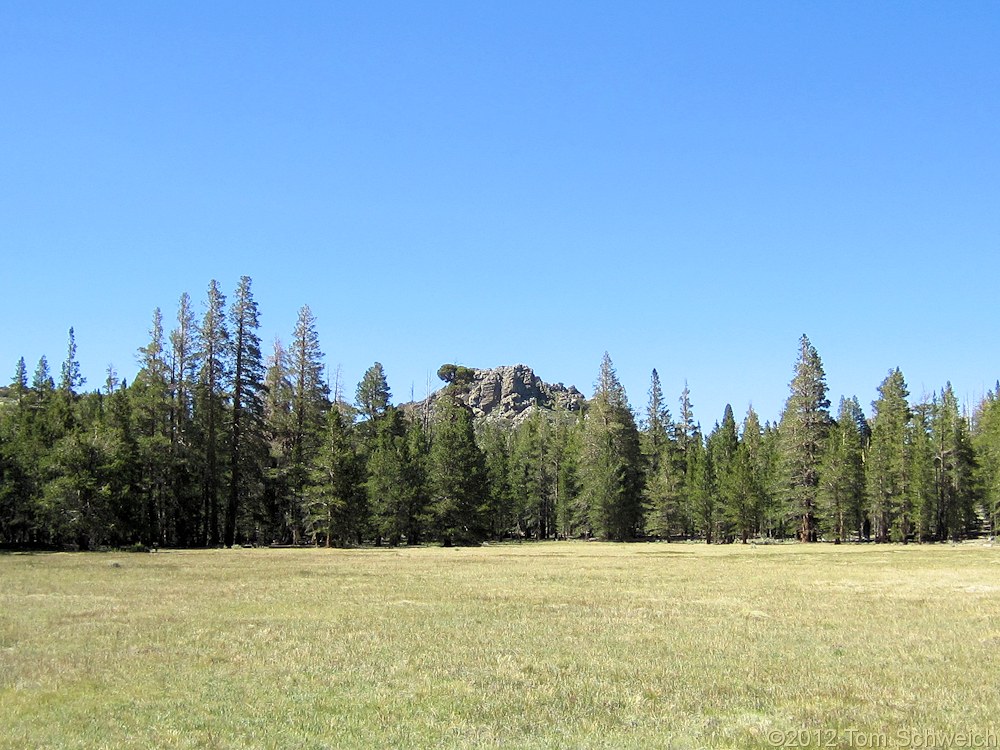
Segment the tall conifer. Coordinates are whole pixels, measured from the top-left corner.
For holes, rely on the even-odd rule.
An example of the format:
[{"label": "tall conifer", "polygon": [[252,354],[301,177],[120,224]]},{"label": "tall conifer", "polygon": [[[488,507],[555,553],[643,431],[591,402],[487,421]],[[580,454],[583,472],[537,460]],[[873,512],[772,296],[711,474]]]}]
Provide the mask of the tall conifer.
[{"label": "tall conifer", "polygon": [[799,540],[807,542],[816,541],[818,537],[817,522],[817,499],[819,487],[820,467],[830,422],[825,374],[819,354],[804,333],[800,339],[799,354],[780,426],[783,491],[787,502],[787,511],[790,517],[796,519]]},{"label": "tall conifer", "polygon": [[818,497],[818,509],[825,526],[836,543],[847,540],[852,533],[857,532],[860,536],[864,494],[864,469],[863,452],[865,444],[864,418],[856,398],[848,399],[841,398],[836,422],[832,425],[820,473],[820,489]]},{"label": "tall conifer", "polygon": [[899,368],[891,370],[878,389],[879,397],[873,404],[872,435],[866,463],[866,492],[873,537],[880,542],[887,542],[891,537],[906,539],[913,529],[912,511],[907,493],[908,474],[907,457],[907,435],[911,414],[907,400],[908,392],[904,378]]},{"label": "tall conifer", "polygon": [[259,497],[259,481],[263,472],[264,446],[263,432],[264,392],[264,365],[260,348],[258,308],[252,294],[250,277],[244,275],[240,280],[230,310],[231,409],[230,420],[230,470],[228,500],[225,517],[224,544],[230,546],[234,545],[241,508]]},{"label": "tall conifer", "polygon": [[641,455],[639,433],[625,391],[617,376],[609,355],[604,353],[594,396],[590,402],[586,423],[582,490],[589,512],[589,521],[592,532],[604,538],[620,541],[634,538],[643,528]]},{"label": "tall conifer", "polygon": [[229,372],[230,358],[229,336],[225,310],[225,298],[216,280],[212,280],[208,287],[203,318],[197,333],[197,344],[201,364],[196,391],[195,416],[197,420],[202,459],[201,463],[202,475],[201,485],[203,528],[202,533],[205,545],[217,545],[221,541],[219,508],[223,482],[224,447],[222,438],[225,433],[223,424],[226,395],[224,384]]}]

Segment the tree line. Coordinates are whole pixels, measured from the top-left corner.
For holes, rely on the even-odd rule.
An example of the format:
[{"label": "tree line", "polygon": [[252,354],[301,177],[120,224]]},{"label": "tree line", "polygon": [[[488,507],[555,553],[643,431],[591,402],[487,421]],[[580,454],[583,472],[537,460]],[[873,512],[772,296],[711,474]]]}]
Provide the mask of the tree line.
[{"label": "tree line", "polygon": [[963,539],[995,530],[1000,502],[1000,386],[964,415],[950,385],[919,403],[911,403],[901,371],[890,370],[867,418],[856,398],[842,398],[832,414],[821,358],[804,335],[780,421],[762,424],[752,406],[739,425],[730,405],[707,435],[696,420],[688,386],[679,397],[677,419],[670,414],[656,370],[652,371],[647,408],[634,412],[607,353],[602,360],[593,396],[579,412],[536,408],[518,424],[475,420],[465,400],[474,372],[461,366],[442,365],[443,389],[422,407],[393,405],[384,370],[377,361],[365,372],[350,404],[338,386],[329,391],[315,319],[307,305],[300,309],[287,349],[279,340],[265,358],[259,336],[259,313],[249,276],[241,278],[230,302],[212,280],[199,316],[185,293],[168,334],[159,308],[154,311],[148,342],[138,350],[139,370],[129,384],[109,366],[103,387],[85,392],[72,328],[57,382],[44,355],[31,376],[21,357],[10,385],[0,390],[0,545],[95,548],[256,544],[463,544],[514,538],[700,539],[710,543],[771,539],[925,542]]}]

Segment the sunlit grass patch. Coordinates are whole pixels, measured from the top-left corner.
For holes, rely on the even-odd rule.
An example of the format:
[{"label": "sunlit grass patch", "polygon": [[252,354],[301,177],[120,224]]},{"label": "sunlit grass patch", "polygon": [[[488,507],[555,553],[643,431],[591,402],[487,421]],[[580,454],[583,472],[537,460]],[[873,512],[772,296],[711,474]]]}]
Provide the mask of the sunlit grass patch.
[{"label": "sunlit grass patch", "polygon": [[561,543],[452,549],[178,551],[143,555],[71,554],[0,556],[0,726],[0,747],[474,747],[496,745],[524,747],[767,747],[770,732],[803,729],[882,732],[903,728],[971,731],[1000,716],[995,684],[1000,636],[1000,553],[978,545],[920,547],[632,545]]}]

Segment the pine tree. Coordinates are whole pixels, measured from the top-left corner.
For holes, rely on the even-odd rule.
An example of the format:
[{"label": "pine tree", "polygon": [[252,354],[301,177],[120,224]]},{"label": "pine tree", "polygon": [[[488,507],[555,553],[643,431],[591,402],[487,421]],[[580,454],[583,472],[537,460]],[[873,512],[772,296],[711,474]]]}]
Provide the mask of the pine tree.
[{"label": "pine tree", "polygon": [[722,423],[717,425],[708,438],[707,447],[710,470],[700,512],[702,531],[708,540],[714,538],[720,541],[729,541],[732,537],[732,525],[730,521],[736,514],[737,496],[737,479],[734,475],[739,443],[734,415],[731,405],[727,404],[725,408]]},{"label": "pine tree", "polygon": [[31,388],[40,396],[52,391],[56,387],[50,373],[47,359],[43,354],[39,360],[33,375]]},{"label": "pine tree", "polygon": [[[170,434],[171,478],[174,512],[168,533],[172,534],[174,543],[188,545],[198,543],[200,496],[195,483],[195,463],[193,440],[194,399],[199,365],[197,347],[197,326],[189,294],[183,293],[179,300],[175,327],[170,334]],[[114,389],[109,384],[109,393]]]},{"label": "pine tree", "polygon": [[108,363],[106,370],[106,376],[104,388],[104,393],[107,397],[112,395],[123,385],[117,371],[112,363]]},{"label": "pine tree", "polygon": [[510,459],[510,483],[513,494],[517,531],[543,540],[554,533],[556,526],[556,498],[558,494],[558,479],[555,466],[551,460],[552,425],[539,409],[534,409],[529,417],[519,425],[513,436]]},{"label": "pine tree", "polygon": [[[290,443],[289,486],[297,505],[301,504],[310,466],[319,449],[327,410],[330,408],[329,391],[324,379],[323,355],[316,326],[316,320],[307,304],[299,310],[288,358],[288,374],[291,384],[291,414],[294,426]],[[294,511],[289,507],[289,521],[294,536],[298,533],[297,524],[293,523]]]},{"label": "pine tree", "polygon": [[179,301],[176,326],[170,335],[171,352],[170,365],[170,376],[172,400],[172,440],[175,446],[184,440],[193,409],[192,397],[199,363],[196,350],[197,328],[189,294],[183,293]]},{"label": "pine tree", "polygon": [[471,543],[482,539],[486,531],[482,511],[486,493],[484,457],[475,440],[471,409],[448,386],[436,403],[434,429],[430,453],[431,509],[435,531],[445,545]]},{"label": "pine tree", "polygon": [[105,432],[96,430],[80,430],[69,433],[55,444],[48,459],[47,478],[40,502],[43,522],[48,532],[49,543],[74,544],[84,551],[107,543],[115,521],[109,504],[109,465],[113,449]]},{"label": "pine tree", "polygon": [[514,492],[512,485],[512,478],[515,473],[511,446],[512,438],[510,431],[500,424],[488,422],[480,425],[477,435],[477,442],[484,456],[486,476],[487,498],[484,509],[484,520],[489,537],[499,540],[509,534],[515,523]]},{"label": "pine tree", "polygon": [[974,460],[969,428],[965,419],[960,415],[957,399],[949,381],[934,404],[931,428],[933,444],[937,502],[936,525],[936,537],[943,540],[950,536],[955,539],[962,538],[975,523],[975,491],[973,485]]},{"label": "pine tree", "polygon": [[107,407],[102,421],[104,429],[114,436],[111,460],[113,471],[109,488],[116,517],[116,537],[119,544],[133,544],[150,540],[147,525],[148,505],[143,493],[146,486],[144,456],[140,448],[140,437],[137,433],[139,422],[133,410],[133,398],[139,392],[123,384],[106,397]]},{"label": "pine tree", "polygon": [[309,483],[305,486],[306,516],[306,528],[316,544],[322,539],[326,546],[360,544],[369,525],[368,507],[365,489],[365,469],[362,457],[356,449],[351,432],[351,424],[340,405],[336,405],[326,413],[326,427],[321,445],[313,460]]},{"label": "pine tree", "polygon": [[654,474],[658,471],[660,463],[664,458],[670,446],[670,439],[671,415],[664,401],[662,388],[657,370],[652,370],[648,404],[642,434],[642,450],[650,473]]},{"label": "pine tree", "polygon": [[76,359],[77,348],[76,345],[74,328],[70,327],[68,334],[68,345],[67,356],[62,365],[59,386],[59,390],[69,395],[75,395],[76,389],[86,383],[85,379],[81,374],[80,364]]},{"label": "pine tree", "polygon": [[905,541],[913,530],[912,510],[907,490],[908,469],[906,439],[911,415],[907,401],[908,391],[901,371],[897,368],[891,371],[879,387],[879,397],[873,404],[872,434],[866,465],[866,493],[873,534],[877,542],[887,542],[891,537]]},{"label": "pine tree", "polygon": [[863,512],[864,490],[864,466],[863,455],[866,427],[857,398],[847,399],[841,398],[836,422],[832,425],[820,473],[820,485],[818,499],[818,510],[825,527],[830,530],[836,543],[846,540],[853,531],[858,531],[860,537]]},{"label": "pine tree", "polygon": [[586,516],[581,506],[583,446],[583,438],[585,427],[585,418],[583,412],[560,420],[557,427],[555,454],[558,462],[557,477],[557,485],[558,499],[556,508],[557,534],[564,538],[579,536],[580,530],[586,527]]},{"label": "pine tree", "polygon": [[75,408],[77,397],[76,389],[84,384],[85,380],[80,373],[80,365],[76,358],[76,346],[74,329],[70,327],[68,335],[67,357],[62,364],[58,388],[54,392],[55,397],[47,404],[48,418],[54,429],[61,433],[70,433],[77,429],[76,414]]},{"label": "pine tree", "polygon": [[695,421],[693,405],[688,384],[685,380],[685,384],[679,399],[680,407],[678,422],[673,425],[674,443],[676,447],[675,458],[675,474],[681,477],[680,486],[675,512],[677,526],[686,538],[694,538],[696,525],[695,520],[696,502],[703,492],[701,475],[694,471],[695,463],[705,457],[700,454],[704,449],[700,425]]},{"label": "pine tree", "polygon": [[0,409],[0,542],[22,544],[28,541],[33,527],[37,526],[37,514],[38,508],[34,478],[40,452],[36,447],[31,428],[35,410],[28,407],[34,400],[34,394],[29,388],[26,362],[22,356],[18,362],[10,388],[16,399],[16,409]]},{"label": "pine tree", "polygon": [[378,419],[384,415],[390,403],[391,395],[383,367],[380,362],[375,362],[365,373],[356,390],[356,404],[362,417],[366,423],[373,427]]},{"label": "pine tree", "polygon": [[692,440],[695,433],[698,429],[694,416],[693,404],[691,400],[691,392],[686,380],[679,401],[680,405],[679,420],[674,426],[675,438],[683,452],[686,443]]},{"label": "pine tree", "polygon": [[643,494],[647,533],[669,540],[671,528],[680,494],[680,474],[676,469],[677,460],[676,451],[671,434],[672,420],[663,398],[662,389],[657,371],[653,369],[646,415],[641,436],[641,444],[645,465]]},{"label": "pine tree", "polygon": [[[272,353],[267,360],[265,375],[264,420],[267,441],[269,445],[268,467],[265,473],[264,503],[269,535],[272,539],[297,544],[302,530],[303,508],[302,488],[308,476],[308,467],[304,466],[297,472],[292,469],[297,430],[293,407],[293,387],[287,353],[279,339],[275,339]],[[291,477],[297,473],[298,484]]]},{"label": "pine tree", "polygon": [[725,509],[725,517],[729,528],[745,544],[751,535],[759,531],[761,514],[765,501],[765,490],[764,451],[761,427],[756,413],[751,405],[743,424],[742,433],[732,464],[728,482],[729,488],[728,496],[729,501]]},{"label": "pine tree", "polygon": [[679,511],[684,490],[684,475],[679,469],[679,464],[671,455],[662,460],[655,470],[651,469],[646,472],[645,477],[644,493],[646,528],[647,535],[669,541],[672,534],[678,529],[683,530],[683,525],[679,518]]},{"label": "pine tree", "polygon": [[196,349],[197,337],[197,326],[189,295],[184,292],[179,301],[175,328],[170,332],[170,356],[169,361],[171,404],[171,439],[175,455],[179,453],[190,430],[189,424],[193,414],[193,397],[199,362]]},{"label": "pine tree", "polygon": [[22,518],[25,525],[35,525],[40,533],[45,529],[41,520],[42,488],[50,474],[48,465],[52,460],[53,447],[68,433],[65,415],[61,413],[65,399],[56,397],[55,384],[50,374],[47,359],[43,354],[38,362],[32,378],[30,390],[25,399],[27,408],[20,411],[16,429],[20,432],[10,448],[13,454],[13,464],[12,471],[17,478],[17,486],[25,498],[25,502],[17,504],[24,512]]},{"label": "pine tree", "polygon": [[18,361],[16,368],[15,374],[12,380],[11,389],[19,407],[23,406],[26,397],[28,393],[28,378],[25,360],[22,356]]},{"label": "pine tree", "polygon": [[937,400],[933,402],[923,402],[914,406],[907,430],[906,443],[907,448],[906,459],[908,473],[907,484],[909,497],[909,504],[913,510],[916,539],[921,542],[929,541],[936,537],[937,531],[938,489],[936,485],[935,468],[935,456],[930,431]]},{"label": "pine tree", "polygon": [[1000,528],[1000,382],[995,390],[987,393],[978,407],[975,424],[974,443],[977,460],[975,468],[975,475],[982,494],[983,514],[994,538]]},{"label": "pine tree", "polygon": [[604,538],[619,541],[635,538],[643,527],[642,496],[641,451],[638,430],[623,387],[618,379],[609,355],[604,353],[600,373],[586,421],[582,494],[589,512],[589,523],[592,532]]},{"label": "pine tree", "polygon": [[761,442],[761,464],[763,475],[762,484],[764,489],[761,507],[758,513],[761,535],[770,538],[783,538],[787,536],[786,530],[788,521],[783,508],[784,488],[784,475],[782,461],[782,442],[777,424],[768,422],[764,425]]},{"label": "pine tree", "polygon": [[403,413],[390,405],[382,418],[377,423],[375,444],[368,458],[366,487],[377,543],[386,540],[393,546],[405,541],[409,544],[415,544],[420,539],[425,491],[422,461],[422,440],[412,438],[412,431],[419,428],[419,424],[409,425]]},{"label": "pine tree", "polygon": [[201,489],[204,526],[203,538],[206,545],[216,546],[221,542],[219,503],[223,485],[224,435],[223,421],[226,398],[224,384],[229,372],[229,339],[225,310],[225,299],[216,280],[212,280],[208,288],[203,319],[197,333],[197,339],[201,365],[197,384],[195,413],[203,456]]},{"label": "pine tree", "polygon": [[790,384],[790,394],[783,413],[780,427],[783,476],[783,488],[787,502],[789,515],[798,521],[798,538],[805,542],[817,541],[818,535],[816,515],[821,462],[830,421],[825,374],[819,355],[805,334],[800,338],[800,352],[795,368],[795,375]]},{"label": "pine tree", "polygon": [[149,343],[139,350],[139,371],[130,389],[142,472],[141,491],[145,501],[143,505],[143,541],[147,544],[161,544],[165,542],[164,523],[168,511],[170,479],[171,451],[170,423],[171,407],[169,392],[169,367],[165,358],[161,310],[156,308],[153,314]]},{"label": "pine tree", "polygon": [[264,367],[258,334],[259,314],[257,305],[253,298],[250,278],[244,275],[240,280],[230,310],[230,328],[231,394],[232,408],[230,418],[230,468],[228,500],[225,517],[224,544],[230,548],[235,542],[242,503],[246,511],[248,500],[253,510],[253,502],[259,495],[259,483],[263,473],[264,447]]},{"label": "pine tree", "polygon": [[[703,529],[704,525],[702,521],[706,514],[706,506],[714,502],[708,494],[713,491],[711,481],[712,469],[709,463],[710,459],[705,440],[700,429],[698,427],[687,445],[684,464],[684,503],[686,510],[685,524],[686,522],[685,535],[689,538],[695,538]],[[711,543],[713,539],[710,533],[704,536],[706,543]]]},{"label": "pine tree", "polygon": [[408,517],[409,523],[405,533],[407,544],[417,544],[424,538],[430,525],[431,482],[430,475],[430,442],[428,433],[425,429],[422,415],[415,415],[407,422],[406,437],[407,451],[409,463],[408,472],[409,479],[408,486],[411,492],[411,504]]}]

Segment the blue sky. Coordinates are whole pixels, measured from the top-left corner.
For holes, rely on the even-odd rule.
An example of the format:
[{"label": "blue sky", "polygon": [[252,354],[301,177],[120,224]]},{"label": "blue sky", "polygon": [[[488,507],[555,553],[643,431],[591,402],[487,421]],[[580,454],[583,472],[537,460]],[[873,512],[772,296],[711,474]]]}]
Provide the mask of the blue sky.
[{"label": "blue sky", "polygon": [[801,335],[807,332],[825,362],[831,399],[856,394],[867,411],[887,370],[899,365],[915,398],[952,382],[961,399],[976,399],[998,379],[996,290],[1000,259],[1000,12],[998,3],[741,2],[639,3],[43,3],[14,1],[0,6],[0,369],[46,355],[57,370],[73,325],[88,388],[101,385],[108,362],[129,378],[157,305],[171,326],[180,293],[190,292],[199,313],[210,278],[231,293],[242,273],[253,277],[265,344],[289,337],[300,305],[312,306],[330,371],[339,366],[349,393],[373,360],[384,363],[396,401],[421,395],[443,361],[479,367],[525,362],[546,380],[573,383],[590,394],[604,350],[609,351],[635,408],[645,406],[651,369],[657,367],[672,409],[686,379],[702,425],[711,427],[729,401],[740,418],[752,401],[764,420],[780,416]]}]

